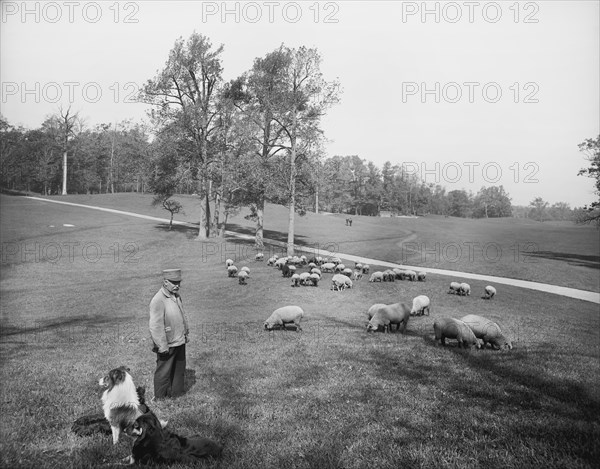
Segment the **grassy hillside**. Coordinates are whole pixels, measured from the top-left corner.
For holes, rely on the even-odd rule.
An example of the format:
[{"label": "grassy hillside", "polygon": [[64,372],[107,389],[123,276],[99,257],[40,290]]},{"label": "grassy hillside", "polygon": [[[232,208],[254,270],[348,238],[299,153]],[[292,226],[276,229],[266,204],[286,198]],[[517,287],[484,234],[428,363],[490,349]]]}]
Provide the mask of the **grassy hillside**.
[{"label": "grassy hillside", "polygon": [[[508,277],[553,284],[592,291],[600,291],[600,236],[596,228],[571,224],[542,223],[521,219],[467,219],[437,216],[417,218],[388,218],[353,216],[353,227],[345,227],[345,215],[317,215],[309,212],[305,217],[296,217],[296,243],[408,265],[428,267]],[[167,218],[168,211],[151,207],[152,196],[138,194],[77,195],[53,198],[79,203],[113,208]],[[265,211],[265,237],[287,241],[287,208],[268,204]],[[177,196],[184,206],[185,214],[176,216],[178,220],[195,222],[199,220],[198,199],[191,196]],[[247,210],[229,219],[228,229],[254,234],[253,222],[244,219]],[[188,236],[195,236],[194,230],[187,229]]]},{"label": "grassy hillside", "polygon": [[[117,365],[128,364],[137,384],[146,386],[151,399],[154,362],[148,341],[148,302],[160,285],[162,268],[182,267],[184,277],[182,292],[190,322],[191,338],[187,352],[187,393],[179,399],[149,404],[175,432],[185,435],[197,433],[219,440],[225,445],[223,459],[199,464],[208,468],[265,468],[530,467],[596,467],[599,459],[600,423],[600,320],[596,304],[505,286],[494,300],[447,295],[447,278],[431,276],[426,283],[401,282],[373,284],[360,280],[352,291],[329,291],[330,273],[318,287],[290,288],[290,282],[265,264],[243,259],[248,246],[228,241],[229,254],[239,252],[237,262],[252,269],[248,287],[226,277],[221,255],[206,256],[207,244],[197,242],[188,230],[170,232],[155,222],[18,198],[1,198],[3,245],[0,282],[0,381],[1,385],[0,467],[81,468],[110,467],[129,452],[130,442],[124,441],[114,448],[108,436],[75,437],[69,428],[78,416],[101,411],[98,378]],[[437,316],[459,317],[476,313],[495,320],[514,339],[513,351],[460,350],[451,342],[446,348],[434,344],[432,324]],[[364,312],[373,302],[409,302],[418,294],[427,294],[432,299],[432,315],[410,319],[407,334],[366,333]],[[272,310],[288,303],[304,308],[303,332],[264,331],[263,323]],[[383,241],[405,220],[375,220]],[[340,233],[361,233],[363,219],[356,219],[351,231],[341,224]],[[322,228],[336,218],[318,217]],[[482,291],[484,283],[471,282],[475,292]],[[347,244],[367,249],[365,240]],[[311,229],[305,218],[298,228]],[[384,241],[371,243],[376,250]]]}]

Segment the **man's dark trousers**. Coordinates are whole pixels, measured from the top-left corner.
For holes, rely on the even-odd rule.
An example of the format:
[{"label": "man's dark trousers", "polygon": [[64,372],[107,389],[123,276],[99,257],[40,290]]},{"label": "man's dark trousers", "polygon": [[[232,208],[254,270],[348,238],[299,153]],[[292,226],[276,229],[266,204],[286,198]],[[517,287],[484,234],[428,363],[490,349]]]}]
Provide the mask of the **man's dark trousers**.
[{"label": "man's dark trousers", "polygon": [[170,352],[169,356],[157,354],[157,366],[154,375],[154,392],[155,398],[174,397],[182,395],[184,391],[184,381],[186,362],[186,357],[185,344],[179,346],[170,348]]}]

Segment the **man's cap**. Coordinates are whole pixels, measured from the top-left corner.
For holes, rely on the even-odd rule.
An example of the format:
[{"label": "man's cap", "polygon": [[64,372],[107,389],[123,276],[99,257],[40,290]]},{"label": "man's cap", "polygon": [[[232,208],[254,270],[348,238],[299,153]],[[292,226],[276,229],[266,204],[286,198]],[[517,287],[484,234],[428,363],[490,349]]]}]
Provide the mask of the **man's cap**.
[{"label": "man's cap", "polygon": [[163,278],[166,280],[172,281],[176,281],[180,282],[181,280],[181,269],[165,269],[167,270],[163,270]]}]

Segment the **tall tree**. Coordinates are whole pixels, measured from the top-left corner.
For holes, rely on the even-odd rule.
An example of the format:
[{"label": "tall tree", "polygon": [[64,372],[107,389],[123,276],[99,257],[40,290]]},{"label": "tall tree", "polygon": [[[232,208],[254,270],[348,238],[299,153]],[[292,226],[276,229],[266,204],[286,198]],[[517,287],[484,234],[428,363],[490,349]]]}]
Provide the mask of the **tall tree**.
[{"label": "tall tree", "polygon": [[529,218],[532,218],[542,222],[544,221],[546,214],[546,209],[548,205],[548,202],[545,202],[541,197],[537,197],[529,203],[531,208],[529,214]]},{"label": "tall tree", "polygon": [[468,194],[463,190],[454,190],[448,193],[448,214],[452,216],[461,217],[468,217],[470,214],[471,205],[471,201]]},{"label": "tall tree", "polygon": [[587,139],[578,146],[580,151],[584,153],[586,159],[590,162],[590,166],[579,171],[578,175],[582,175],[596,179],[594,193],[599,198],[588,206],[584,207],[579,216],[577,217],[576,222],[585,224],[594,223],[600,226],[600,135],[595,139]]},{"label": "tall tree", "polygon": [[309,49],[304,46],[297,49],[284,48],[289,57],[288,64],[285,73],[285,82],[275,119],[285,132],[288,141],[289,153],[289,197],[288,201],[289,209],[287,248],[288,255],[294,255],[294,226],[296,206],[296,181],[297,175],[296,160],[298,156],[299,145],[304,144],[303,139],[309,139],[317,133],[320,119],[331,105],[339,101],[339,85],[337,81],[328,82],[323,79],[320,69],[321,58],[316,49]]},{"label": "tall tree", "polygon": [[483,186],[474,198],[473,203],[473,216],[477,218],[487,218],[508,217],[512,216],[511,205],[511,199],[502,186],[492,186],[487,188]]},{"label": "tall tree", "polygon": [[154,106],[151,116],[157,126],[174,125],[178,127],[183,137],[191,143],[186,159],[190,166],[193,166],[192,175],[199,183],[198,191],[203,201],[201,205],[201,217],[198,238],[203,239],[215,234],[215,229],[211,227],[210,206],[212,185],[211,174],[211,164],[214,157],[209,151],[209,142],[218,124],[216,104],[216,91],[222,79],[221,55],[223,51],[223,45],[214,49],[208,37],[195,32],[185,41],[181,38],[177,40],[163,69],[142,88],[139,99]]}]

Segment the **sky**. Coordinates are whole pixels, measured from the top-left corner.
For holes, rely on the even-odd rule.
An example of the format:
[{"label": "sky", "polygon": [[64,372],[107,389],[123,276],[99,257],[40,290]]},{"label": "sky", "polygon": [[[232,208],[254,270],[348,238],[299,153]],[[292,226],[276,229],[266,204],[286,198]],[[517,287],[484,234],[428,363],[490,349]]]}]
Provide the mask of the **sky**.
[{"label": "sky", "polygon": [[1,1],[0,34],[1,114],[12,124],[34,129],[62,106],[79,112],[88,127],[130,119],[142,122],[149,106],[134,102],[135,93],[163,67],[177,38],[188,38],[194,31],[207,35],[215,46],[223,44],[223,79],[230,80],[251,69],[254,60],[281,46],[317,48],[322,58],[321,70],[326,80],[340,80],[341,102],[330,109],[321,124],[328,142],[325,156],[356,155],[381,167],[387,160],[451,190],[464,189],[475,193],[484,186],[503,185],[515,205],[527,205],[538,196],[550,203],[567,202],[574,208],[595,201],[593,180],[576,174],[588,164],[577,144],[600,135],[600,1],[421,2],[391,1],[259,1],[253,2],[171,1],[41,2]]}]

